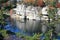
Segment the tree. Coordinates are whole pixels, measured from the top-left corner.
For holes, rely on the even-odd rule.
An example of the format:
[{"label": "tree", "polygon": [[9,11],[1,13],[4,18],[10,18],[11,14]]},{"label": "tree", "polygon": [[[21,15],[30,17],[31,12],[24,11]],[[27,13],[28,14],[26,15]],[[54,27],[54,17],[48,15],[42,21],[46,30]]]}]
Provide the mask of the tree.
[{"label": "tree", "polygon": [[0,25],[4,25],[5,23],[3,13],[3,8],[2,4],[7,2],[9,0],[3,0],[5,1],[1,0],[0,1],[0,6],[1,4],[0,9]]},{"label": "tree", "polygon": [[8,31],[3,29],[6,24],[5,19],[6,21],[6,17],[9,15],[4,14],[5,12],[4,11],[8,10],[9,11],[11,9],[17,7],[15,6],[17,5],[13,6],[15,4],[11,4],[10,5],[9,0],[0,0],[0,35],[1,33],[0,38],[2,40],[4,40],[4,36],[5,38],[8,37],[8,34],[6,34],[6,31]]},{"label": "tree", "polygon": [[[57,10],[58,12],[56,5],[57,4],[56,0],[54,0],[50,2],[48,1],[46,5],[48,5],[49,9],[48,10],[48,19],[49,17],[48,25],[50,29],[49,30],[50,32],[49,37],[50,37],[49,40],[53,40],[53,36],[55,36],[56,38],[57,33],[56,35],[55,28],[57,27],[56,24],[58,24],[58,20],[59,20],[57,17]],[[52,19],[52,21],[49,20]],[[47,31],[46,35],[47,33],[48,33]],[[50,30],[51,30],[52,31],[50,31]],[[48,36],[46,36],[46,37],[47,37]]]},{"label": "tree", "polygon": [[[12,4],[9,2],[9,0],[0,0],[0,25],[4,26],[6,22],[4,21],[5,20],[4,11],[9,10],[17,6],[16,5],[15,6],[13,6],[14,4]],[[16,4],[16,3],[15,4]]]}]

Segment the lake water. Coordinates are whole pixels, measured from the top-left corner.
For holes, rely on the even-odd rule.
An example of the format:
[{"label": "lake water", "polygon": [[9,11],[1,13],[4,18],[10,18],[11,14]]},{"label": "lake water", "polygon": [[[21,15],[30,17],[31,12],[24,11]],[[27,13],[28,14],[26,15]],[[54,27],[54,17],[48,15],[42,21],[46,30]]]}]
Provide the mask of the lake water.
[{"label": "lake water", "polygon": [[[25,35],[33,35],[33,33],[45,33],[46,31],[48,31],[49,28],[48,28],[47,23],[44,23],[44,21],[40,21],[40,20],[23,20],[23,19],[21,20],[12,19],[12,20],[10,20],[10,18],[9,19],[10,21],[7,21],[7,23],[8,25],[5,26],[5,28],[6,30],[9,30],[16,33],[16,32],[20,32],[21,34],[25,34]],[[56,27],[56,31],[57,33],[60,33],[60,24],[55,25],[58,26]],[[11,21],[11,22],[10,22]]]},{"label": "lake water", "polygon": [[47,31],[47,26],[44,24],[43,26],[43,22],[39,20],[18,20],[14,19],[13,24],[17,27],[24,32],[33,33],[42,33],[43,31],[43,33]]},{"label": "lake water", "polygon": [[[11,17],[12,21],[11,19],[11,24],[13,24],[13,26],[16,30],[18,28],[17,32],[18,31],[25,33],[31,33],[29,34],[34,33],[46,33],[44,32],[48,31],[49,28],[47,27],[47,23],[44,23],[44,21],[36,20],[22,20],[24,19],[19,20],[21,19],[17,20],[16,18],[12,19]],[[56,32],[59,33],[60,31],[60,24],[58,24],[56,28]],[[14,29],[14,31],[15,31],[15,30]]]}]

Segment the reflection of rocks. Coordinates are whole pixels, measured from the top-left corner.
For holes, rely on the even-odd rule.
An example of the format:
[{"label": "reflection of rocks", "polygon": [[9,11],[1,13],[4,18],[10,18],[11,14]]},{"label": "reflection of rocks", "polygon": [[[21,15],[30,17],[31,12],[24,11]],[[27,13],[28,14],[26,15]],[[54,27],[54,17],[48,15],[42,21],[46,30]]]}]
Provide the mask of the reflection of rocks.
[{"label": "reflection of rocks", "polygon": [[[22,19],[22,22],[15,19],[16,25],[19,29],[25,32],[33,32],[31,33],[38,32],[36,33],[41,32],[41,30],[42,26],[40,21],[34,20],[36,21],[32,20],[28,20],[24,21]],[[46,26],[43,27],[45,28],[44,30],[45,32],[47,28],[46,27]]]},{"label": "reflection of rocks", "polygon": [[42,32],[45,33],[47,29],[47,28],[44,24],[42,27]]}]

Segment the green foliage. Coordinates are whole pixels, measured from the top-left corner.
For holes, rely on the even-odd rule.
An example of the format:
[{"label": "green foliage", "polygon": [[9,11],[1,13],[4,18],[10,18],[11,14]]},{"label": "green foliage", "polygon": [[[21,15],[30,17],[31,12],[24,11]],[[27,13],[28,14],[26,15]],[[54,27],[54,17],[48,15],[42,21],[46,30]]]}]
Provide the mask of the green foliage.
[{"label": "green foliage", "polygon": [[[10,0],[0,0],[0,4],[1,6],[0,7],[1,10],[3,8],[3,10],[5,11],[5,10],[9,10],[13,8],[16,8],[16,2],[14,3],[14,1],[12,2]],[[8,3],[8,1],[10,1],[9,4],[6,5],[6,1]],[[4,4],[4,5],[3,4]],[[3,6],[2,6],[3,5]]]},{"label": "green foliage", "polygon": [[[10,5],[1,6],[0,9],[1,7],[0,12],[0,23],[1,25],[5,25],[6,22],[4,21],[6,17],[6,15],[5,17],[3,13],[6,13],[3,11],[9,10],[17,6],[15,5],[14,7],[13,4],[8,4]],[[10,0],[0,0],[0,4],[2,5],[4,3],[8,2]]]},{"label": "green foliage", "polygon": [[[56,4],[56,0],[55,0],[51,2],[47,2],[46,5],[50,5],[52,7],[49,7],[48,14],[48,18],[53,20],[47,23],[50,29],[48,29],[50,30],[45,33],[45,40],[50,40],[52,38],[51,35],[51,33],[52,35],[54,31],[57,26],[55,25],[57,25],[59,21],[57,20],[60,20],[56,17],[57,15],[56,16],[58,9],[57,11]],[[56,40],[54,37],[53,40]]]},{"label": "green foliage", "polygon": [[36,33],[32,36],[23,35],[19,33],[16,33],[17,38],[18,37],[22,37],[26,39],[27,40],[40,40],[40,36],[43,34],[36,34]]},{"label": "green foliage", "polygon": [[0,9],[0,24],[3,25],[5,24],[3,13],[2,9],[1,11]]},{"label": "green foliage", "polygon": [[26,36],[26,40],[40,40],[40,34],[34,34],[34,36]]},{"label": "green foliage", "polygon": [[45,34],[45,40],[50,40],[50,38],[52,30],[50,30],[46,33]]},{"label": "green foliage", "polygon": [[48,17],[52,19],[54,19],[56,15],[57,11],[57,9],[55,8],[53,9],[49,9],[48,12]]},{"label": "green foliage", "polygon": [[25,39],[28,40],[33,40],[32,37],[33,36],[25,36]]},{"label": "green foliage", "polygon": [[8,34],[5,32],[8,30],[0,30],[0,33],[3,35],[1,36],[8,37]]},{"label": "green foliage", "polygon": [[5,11],[6,9],[9,10],[13,8],[9,5],[10,6],[5,6],[4,9]]},{"label": "green foliage", "polygon": [[9,5],[4,7],[3,6],[4,10],[11,10],[12,8],[16,8],[16,5],[12,4]]},{"label": "green foliage", "polygon": [[[4,14],[6,10],[9,10],[13,8],[13,5],[8,5],[8,7],[5,3],[9,1],[10,0],[0,0],[0,6],[1,4],[0,9],[0,25],[3,25],[0,27],[4,27],[4,25],[6,25],[5,19],[9,16],[5,14]],[[8,31],[0,28],[0,32],[4,37],[8,37],[8,34],[5,32]],[[3,6],[1,5],[4,4]]]},{"label": "green foliage", "polygon": [[21,35],[19,32],[17,33],[16,34],[17,37],[21,37]]}]

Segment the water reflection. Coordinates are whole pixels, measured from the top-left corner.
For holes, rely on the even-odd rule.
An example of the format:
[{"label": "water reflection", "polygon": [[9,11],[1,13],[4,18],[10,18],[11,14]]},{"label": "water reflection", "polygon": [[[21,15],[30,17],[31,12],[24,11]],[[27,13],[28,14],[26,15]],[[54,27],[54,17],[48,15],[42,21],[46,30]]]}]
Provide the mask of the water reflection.
[{"label": "water reflection", "polygon": [[25,32],[36,33],[41,32],[39,33],[44,32],[42,33],[46,32],[47,28],[46,25],[41,24],[43,23],[43,22],[39,20],[18,20],[14,19],[14,23],[16,27],[17,27],[21,30]]},{"label": "water reflection", "polygon": [[[12,24],[15,24],[13,25],[17,27],[24,32],[32,33],[36,33],[41,32],[39,33],[44,33],[49,30],[47,29],[49,28],[46,22],[45,24],[43,21],[37,20],[26,20],[20,19],[22,20],[13,19],[12,22]],[[57,33],[60,33],[60,29],[58,28],[60,28],[60,24],[56,24],[56,28],[55,28]]]}]

